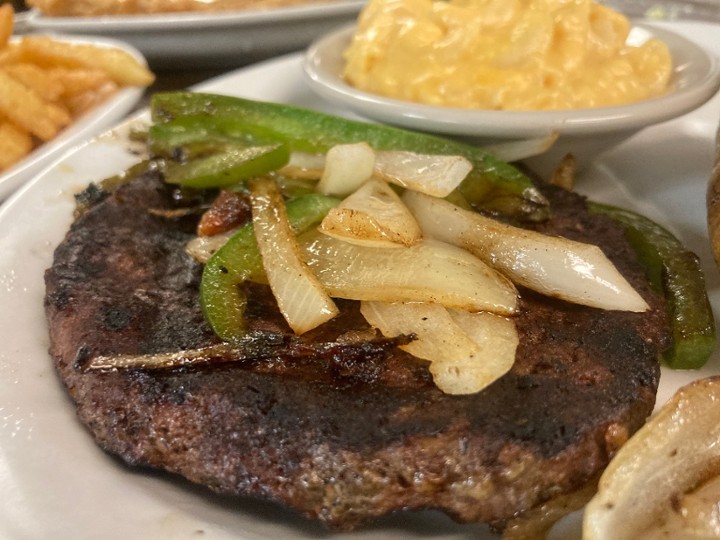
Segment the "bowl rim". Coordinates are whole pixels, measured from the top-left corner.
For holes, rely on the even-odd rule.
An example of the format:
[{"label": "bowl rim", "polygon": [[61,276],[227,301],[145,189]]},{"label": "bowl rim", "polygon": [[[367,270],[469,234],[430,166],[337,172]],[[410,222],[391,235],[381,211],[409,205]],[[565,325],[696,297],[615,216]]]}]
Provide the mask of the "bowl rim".
[{"label": "bowl rim", "polygon": [[668,45],[673,60],[672,91],[657,97],[625,105],[580,109],[544,111],[504,111],[469,109],[420,104],[381,96],[354,88],[341,78],[340,71],[344,62],[342,55],[355,30],[356,24],[345,25],[319,38],[308,47],[304,55],[302,66],[305,81],[314,92],[331,102],[344,106],[367,118],[408,128],[462,136],[507,138],[536,137],[553,133],[578,135],[633,131],[680,116],[702,105],[712,97],[720,87],[720,60],[699,45],[672,31],[634,20],[630,40],[634,41],[657,37]]}]

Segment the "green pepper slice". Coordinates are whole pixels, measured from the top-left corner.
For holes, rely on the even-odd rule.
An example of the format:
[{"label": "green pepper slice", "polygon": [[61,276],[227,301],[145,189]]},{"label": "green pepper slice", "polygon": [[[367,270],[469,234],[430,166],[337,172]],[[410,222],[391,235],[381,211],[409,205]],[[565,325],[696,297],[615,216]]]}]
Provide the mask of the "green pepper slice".
[{"label": "green pepper slice", "polygon": [[252,146],[248,147],[234,146],[227,147],[223,150],[206,157],[194,159],[186,162],[166,161],[163,167],[163,171],[166,182],[194,188],[219,188],[232,186],[245,179],[265,174],[281,167],[289,162],[289,149],[284,143],[266,146]]},{"label": "green pepper slice", "polygon": [[606,215],[624,226],[627,237],[645,267],[651,286],[665,295],[671,320],[674,343],[663,355],[664,362],[673,369],[698,369],[706,363],[715,346],[715,326],[713,313],[706,290],[704,276],[697,256],[686,249],[674,235],[650,219],[627,210],[597,203],[588,203],[591,211]]},{"label": "green pepper slice", "polygon": [[183,116],[206,117],[209,126],[207,131],[243,132],[266,142],[269,136],[289,144],[291,151],[322,152],[337,144],[365,142],[377,150],[407,150],[420,153],[463,155],[473,163],[473,169],[458,189],[469,203],[489,211],[510,214],[520,219],[541,220],[548,217],[549,207],[546,199],[526,175],[513,166],[499,160],[481,148],[437,136],[381,125],[350,120],[294,106],[256,101],[233,97],[189,92],[156,93],[151,102],[152,120],[159,124],[175,121]]},{"label": "green pepper slice", "polygon": [[188,158],[203,154],[207,154],[223,150],[227,145],[248,146],[277,142],[278,138],[273,132],[256,130],[251,134],[234,120],[216,116],[210,117],[206,115],[185,115],[166,122],[153,124],[148,130],[146,140],[151,151],[155,156],[175,158],[181,156]]},{"label": "green pepper slice", "polygon": [[[247,299],[240,285],[247,280],[264,282],[264,273],[261,257],[256,243],[252,224],[247,224],[242,228],[208,260],[204,268],[200,285],[200,302],[206,318],[215,332],[221,339],[233,343],[240,343],[246,335],[247,325],[244,317],[247,304]],[[302,196],[287,202],[286,207],[289,221],[297,235],[320,223],[329,210],[339,203],[338,199],[317,194]]]}]

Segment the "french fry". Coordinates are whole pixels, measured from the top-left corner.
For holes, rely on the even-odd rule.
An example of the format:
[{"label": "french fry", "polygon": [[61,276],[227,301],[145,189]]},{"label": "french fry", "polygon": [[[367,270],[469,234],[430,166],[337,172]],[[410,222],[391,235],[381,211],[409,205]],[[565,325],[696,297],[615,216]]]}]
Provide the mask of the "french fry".
[{"label": "french fry", "polygon": [[118,88],[114,82],[108,80],[105,84],[99,87],[88,89],[87,91],[70,96],[65,96],[63,100],[64,105],[68,108],[72,115],[76,117],[89,110],[101,103],[117,92]]},{"label": "french fry", "polygon": [[46,101],[55,102],[61,98],[65,87],[62,82],[52,75],[52,72],[41,68],[33,64],[27,63],[12,63],[2,68],[6,73],[35,92],[40,98]]},{"label": "french fry", "polygon": [[20,127],[28,131],[43,141],[51,140],[63,127],[70,123],[71,119],[67,111],[51,103],[44,101],[39,97],[32,90],[16,80],[4,71],[0,71],[0,112]]},{"label": "french fry", "polygon": [[56,68],[48,71],[52,79],[63,88],[60,101],[70,112],[73,117],[77,117],[105,100],[118,91],[119,87],[115,82],[111,80],[105,72],[97,69],[84,69]]},{"label": "french fry", "polygon": [[8,44],[9,40],[13,33],[14,23],[14,10],[10,4],[2,4],[0,7],[0,48],[4,48]]},{"label": "french fry", "polygon": [[104,71],[113,81],[122,86],[146,86],[154,82],[154,75],[147,68],[126,52],[120,49],[108,47],[103,47],[87,44],[60,42],[45,36],[24,36],[22,44],[22,57],[44,67],[57,67],[55,66],[94,68]]},{"label": "french fry", "polygon": [[51,80],[56,84],[62,88],[61,96],[65,99],[90,91],[94,89],[98,89],[109,83],[114,83],[103,70],[95,69],[88,69],[84,68],[74,69],[61,67],[48,70],[46,72]]},{"label": "french fry", "polygon": [[21,62],[21,54],[20,43],[16,42],[7,43],[5,47],[0,47],[0,66],[5,66],[10,65]]},{"label": "french fry", "polygon": [[33,143],[31,135],[26,131],[4,119],[0,119],[0,172],[4,171],[22,159],[33,150]]}]

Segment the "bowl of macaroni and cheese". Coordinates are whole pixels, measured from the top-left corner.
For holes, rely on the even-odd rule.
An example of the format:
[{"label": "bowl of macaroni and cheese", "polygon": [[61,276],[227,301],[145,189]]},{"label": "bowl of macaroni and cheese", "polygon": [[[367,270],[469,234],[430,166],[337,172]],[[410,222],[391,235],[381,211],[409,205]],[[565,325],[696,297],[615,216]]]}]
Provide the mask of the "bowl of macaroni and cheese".
[{"label": "bowl of macaroni and cheese", "polygon": [[559,0],[370,0],[355,25],[344,27],[315,41],[306,52],[303,69],[310,87],[322,97],[373,120],[408,128],[468,139],[481,145],[558,135],[554,146],[536,164],[542,170],[571,152],[581,168],[599,154],[646,127],[680,116],[705,103],[720,87],[720,62],[699,46],[670,30],[646,24],[634,24],[621,14],[590,0],[567,2]]}]

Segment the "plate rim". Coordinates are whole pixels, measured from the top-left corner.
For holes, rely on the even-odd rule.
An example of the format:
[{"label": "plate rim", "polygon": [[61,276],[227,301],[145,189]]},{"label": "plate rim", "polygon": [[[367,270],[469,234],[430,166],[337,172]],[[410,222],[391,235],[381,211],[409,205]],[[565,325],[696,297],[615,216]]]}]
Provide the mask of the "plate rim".
[{"label": "plate rim", "polygon": [[165,14],[100,16],[96,17],[57,17],[47,16],[35,9],[30,11],[23,20],[24,28],[31,31],[102,32],[120,32],[135,33],[151,31],[163,31],[174,32],[179,29],[193,28],[198,29],[226,28],[275,23],[283,21],[304,20],[316,18],[320,16],[324,18],[351,14],[357,11],[364,5],[366,0],[322,0],[316,2],[300,5],[273,8],[209,12],[185,12]]}]

